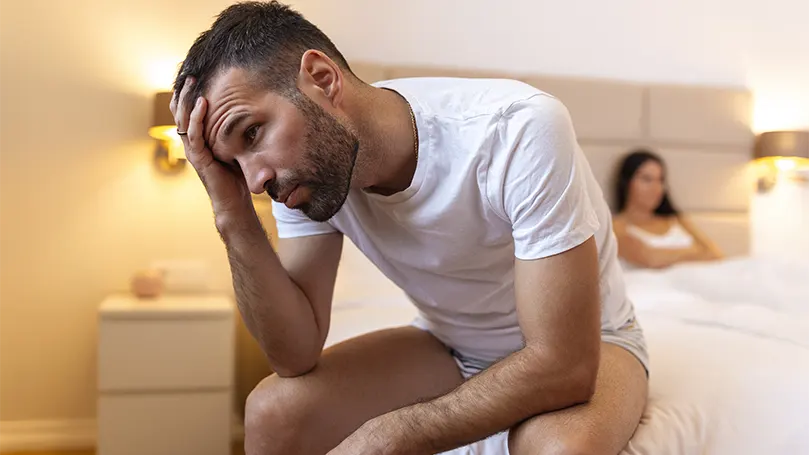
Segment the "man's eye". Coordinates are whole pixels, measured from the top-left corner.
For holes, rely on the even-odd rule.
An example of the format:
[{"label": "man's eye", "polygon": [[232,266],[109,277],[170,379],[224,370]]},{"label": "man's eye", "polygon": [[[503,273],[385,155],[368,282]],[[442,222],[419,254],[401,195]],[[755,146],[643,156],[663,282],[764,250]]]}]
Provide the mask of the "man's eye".
[{"label": "man's eye", "polygon": [[255,139],[257,135],[258,131],[258,126],[254,126],[256,125],[250,127],[246,130],[244,134],[245,140],[248,144],[252,143]]}]

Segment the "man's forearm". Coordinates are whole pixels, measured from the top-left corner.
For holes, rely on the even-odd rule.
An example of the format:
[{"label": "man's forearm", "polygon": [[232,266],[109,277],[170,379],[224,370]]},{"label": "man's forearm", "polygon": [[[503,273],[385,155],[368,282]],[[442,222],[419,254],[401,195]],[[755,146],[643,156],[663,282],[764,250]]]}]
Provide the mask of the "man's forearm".
[{"label": "man's forearm", "polygon": [[593,392],[595,374],[591,366],[569,367],[570,364],[546,359],[534,349],[526,348],[511,355],[463,384],[453,392],[431,401],[403,408],[380,417],[381,432],[390,432],[398,454],[437,453],[468,444],[509,428],[529,417],[588,401]]},{"label": "man's forearm", "polygon": [[275,372],[285,376],[294,376],[302,374],[311,369],[320,352],[320,335],[312,305],[284,268],[272,247],[254,211],[247,211],[236,216],[231,215],[217,217],[216,225],[226,246],[238,306],[247,327],[258,342]]}]

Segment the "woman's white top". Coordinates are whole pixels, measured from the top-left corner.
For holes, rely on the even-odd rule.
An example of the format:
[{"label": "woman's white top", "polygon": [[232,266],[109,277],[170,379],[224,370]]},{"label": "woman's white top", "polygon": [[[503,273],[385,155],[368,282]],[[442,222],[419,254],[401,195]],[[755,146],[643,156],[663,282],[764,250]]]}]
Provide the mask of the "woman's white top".
[{"label": "woman's white top", "polygon": [[686,231],[680,223],[675,222],[666,233],[662,234],[653,233],[631,224],[627,225],[627,232],[651,247],[659,249],[681,249],[691,247],[694,243],[694,239],[692,235]]}]

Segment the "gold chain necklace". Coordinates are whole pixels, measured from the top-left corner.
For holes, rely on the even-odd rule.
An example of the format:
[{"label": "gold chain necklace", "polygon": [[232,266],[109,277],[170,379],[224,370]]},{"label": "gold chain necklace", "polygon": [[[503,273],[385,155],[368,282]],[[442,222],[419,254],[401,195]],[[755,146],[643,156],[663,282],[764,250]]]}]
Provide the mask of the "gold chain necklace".
[{"label": "gold chain necklace", "polygon": [[418,163],[419,145],[419,138],[417,125],[415,116],[414,111],[410,103],[406,98],[396,91],[387,87],[383,87],[383,89],[387,90],[397,95],[403,99],[406,103],[410,114],[413,134],[414,140],[414,151],[416,160]]},{"label": "gold chain necklace", "polygon": [[414,148],[415,158],[418,163],[419,145],[419,138],[415,115],[412,107],[409,102],[405,98],[405,100],[408,105],[409,110],[411,118],[413,132],[414,142]]}]

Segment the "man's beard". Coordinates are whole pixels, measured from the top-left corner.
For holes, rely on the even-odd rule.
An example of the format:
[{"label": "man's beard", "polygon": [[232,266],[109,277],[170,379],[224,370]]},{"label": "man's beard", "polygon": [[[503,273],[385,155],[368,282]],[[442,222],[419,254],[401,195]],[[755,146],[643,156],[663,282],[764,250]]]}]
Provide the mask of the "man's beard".
[{"label": "man's beard", "polygon": [[313,221],[324,222],[332,218],[342,207],[348,196],[353,172],[359,148],[359,142],[356,136],[318,105],[305,95],[301,94],[293,101],[301,111],[307,123],[304,139],[304,171],[283,182],[275,180],[271,183],[267,193],[276,199],[280,189],[298,185],[309,188],[311,192],[309,201],[295,206]]}]

